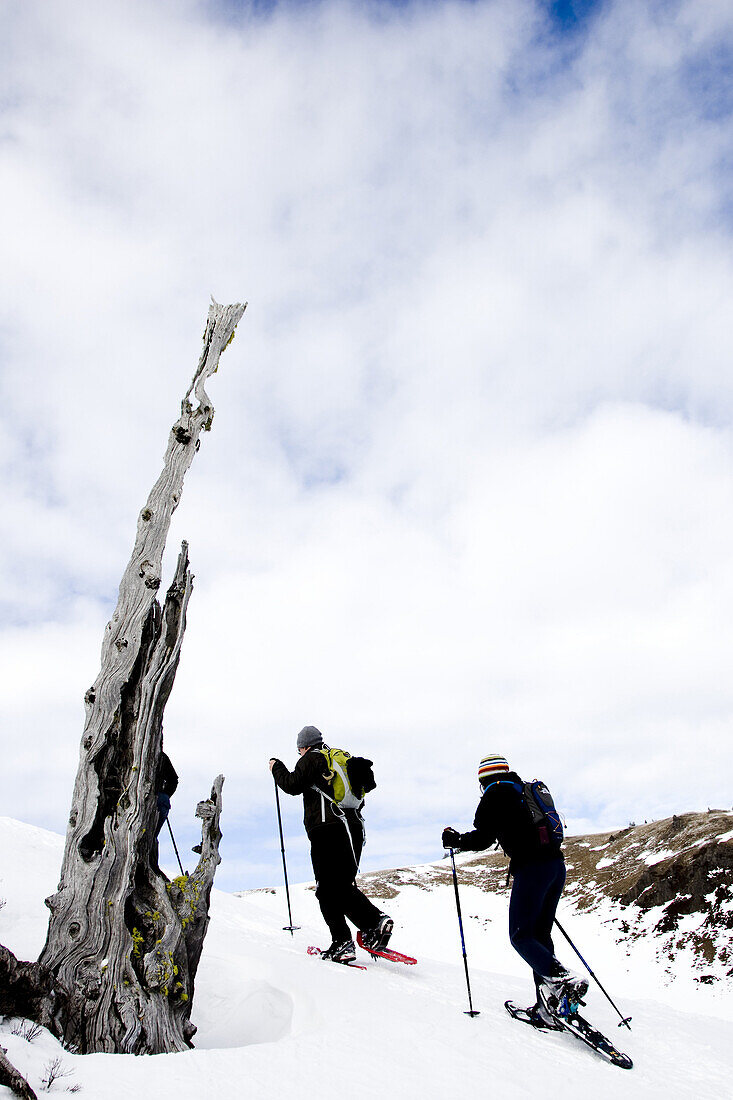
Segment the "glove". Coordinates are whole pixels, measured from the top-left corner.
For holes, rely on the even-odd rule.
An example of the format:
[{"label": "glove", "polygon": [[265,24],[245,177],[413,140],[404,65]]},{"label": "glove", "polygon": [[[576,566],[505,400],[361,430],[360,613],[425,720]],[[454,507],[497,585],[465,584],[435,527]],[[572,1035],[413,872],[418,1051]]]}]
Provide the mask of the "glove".
[{"label": "glove", "polygon": [[452,848],[454,849],[459,847],[460,841],[460,835],[456,830],[451,827],[444,828],[442,835],[442,844],[445,849]]}]

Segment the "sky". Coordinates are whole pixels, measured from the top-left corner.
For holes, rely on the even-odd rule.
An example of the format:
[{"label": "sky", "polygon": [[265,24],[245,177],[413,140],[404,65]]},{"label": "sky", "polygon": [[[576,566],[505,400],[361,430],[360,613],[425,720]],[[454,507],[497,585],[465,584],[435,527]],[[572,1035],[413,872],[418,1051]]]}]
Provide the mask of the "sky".
[{"label": "sky", "polygon": [[[0,369],[3,530],[0,546],[0,724],[3,731],[2,814],[64,832],[84,722],[83,695],[98,673],[101,641],[134,540],[136,516],[160,470],[168,434],[198,360],[209,297],[249,306],[209,388],[217,414],[189,473],[167,546],[166,579],[185,538],[196,578],[179,672],[165,718],[165,745],[182,779],[170,817],[184,859],[198,835],[192,812],[218,772],[225,773],[222,857],[217,883],[226,890],[278,884],[282,871],[269,757],[294,763],[297,730],[314,723],[329,743],[374,760],[378,789],[369,796],[364,870],[438,858],[443,825],[470,826],[478,796],[477,761],[499,751],[523,777],[545,779],[574,834],[730,803],[733,615],[733,383],[731,372],[733,273],[733,11],[724,0],[310,2],[5,0],[0,50]],[[311,875],[299,801],[282,796],[290,878]]]}]

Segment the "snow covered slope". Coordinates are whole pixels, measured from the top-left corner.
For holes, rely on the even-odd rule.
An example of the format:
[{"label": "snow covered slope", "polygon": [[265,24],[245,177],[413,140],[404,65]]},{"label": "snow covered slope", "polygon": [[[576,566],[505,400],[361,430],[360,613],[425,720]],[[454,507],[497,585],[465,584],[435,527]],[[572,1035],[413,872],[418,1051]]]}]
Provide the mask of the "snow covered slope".
[{"label": "snow covered slope", "polygon": [[[672,1006],[693,1004],[717,1014],[733,1007],[733,812],[712,809],[706,813],[688,813],[610,833],[566,838],[564,847],[568,876],[558,918],[597,973],[622,971],[628,992],[642,995],[650,985]],[[476,944],[488,967],[506,944],[503,931],[510,888],[506,882],[507,859],[494,851],[459,856],[458,878],[470,901],[466,919],[489,929],[496,920],[502,928]],[[369,873],[362,878],[362,889],[388,909],[394,897],[405,898],[414,887],[422,897],[421,910],[426,911],[424,894],[449,895],[449,906],[453,905],[451,871],[446,859],[422,866]],[[559,934],[558,945],[572,957]],[[506,966],[517,960],[510,950]]]},{"label": "snow covered slope", "polygon": [[[149,1057],[68,1054],[45,1032],[31,1043],[13,1033],[13,1020],[0,1024],[0,1042],[37,1089],[48,1062],[57,1057],[70,1075],[57,1079],[50,1091],[58,1094],[77,1084],[89,1100],[118,1100],[139,1095],[175,1096],[179,1100],[211,1096],[223,1099],[318,1096],[324,1098],[475,1098],[536,1096],[539,1085],[548,1095],[580,1091],[597,1099],[622,1097],[696,1097],[730,1095],[733,1072],[733,1022],[723,1017],[725,1003],[706,1000],[711,990],[697,988],[679,1007],[660,1002],[652,968],[635,985],[613,959],[614,943],[594,965],[621,1006],[634,1017],[632,1033],[617,1031],[613,1014],[597,991],[591,994],[587,1014],[633,1056],[636,1066],[630,1073],[603,1063],[568,1035],[538,1033],[509,1019],[502,1006],[507,996],[528,1003],[530,988],[527,973],[506,945],[505,899],[469,887],[465,891],[466,928],[474,1003],[482,1015],[467,1018],[465,984],[451,891],[410,886],[387,903],[397,919],[394,946],[416,951],[421,963],[414,969],[367,959],[368,971],[351,970],[307,956],[305,946],[326,940],[312,889],[302,885],[293,889],[293,914],[302,929],[293,936],[282,931],[286,910],[281,892],[259,891],[240,897],[213,892],[211,921],[196,987],[194,1021],[198,1024],[197,1049],[184,1054]],[[22,957],[35,957],[42,946],[47,923],[43,898],[55,889],[63,839],[7,819],[0,819],[0,895],[7,903],[0,911],[0,940]],[[601,945],[604,929],[582,924],[578,939]]]}]

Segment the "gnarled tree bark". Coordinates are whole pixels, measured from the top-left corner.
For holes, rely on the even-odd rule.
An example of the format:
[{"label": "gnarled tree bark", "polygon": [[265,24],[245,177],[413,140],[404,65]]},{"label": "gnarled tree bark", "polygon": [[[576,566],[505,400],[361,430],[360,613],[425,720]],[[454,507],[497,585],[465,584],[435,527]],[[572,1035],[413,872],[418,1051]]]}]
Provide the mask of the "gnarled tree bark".
[{"label": "gnarled tree bark", "polygon": [[39,961],[54,991],[53,1005],[46,1005],[45,1020],[67,1047],[81,1051],[156,1053],[187,1049],[195,1030],[190,1020],[195,975],[207,926],[209,897],[219,854],[222,775],[215,780],[210,799],[200,802],[196,814],[202,818],[202,853],[195,871],[168,884],[151,858],[158,820],[156,778],[162,747],[162,719],[177,669],[193,581],[185,542],[162,609],[155,596],[161,583],[162,558],[172,515],[180,500],[184,478],[198,448],[201,430],[210,430],[214,409],[204,388],[246,307],[211,305],[206,327],[202,357],[169,438],[163,470],[138,518],[136,544],[120,585],[117,607],[104,633],[100,674],[85,696],[86,718],[58,891],[46,901],[51,911],[47,939]]}]

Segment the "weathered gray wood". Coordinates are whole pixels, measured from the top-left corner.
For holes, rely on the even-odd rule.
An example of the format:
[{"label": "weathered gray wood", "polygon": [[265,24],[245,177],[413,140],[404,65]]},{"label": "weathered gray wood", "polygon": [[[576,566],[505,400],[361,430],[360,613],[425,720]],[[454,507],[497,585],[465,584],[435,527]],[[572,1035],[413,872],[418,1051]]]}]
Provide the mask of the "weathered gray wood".
[{"label": "weathered gray wood", "polygon": [[190,1022],[193,980],[208,920],[208,901],[218,857],[222,776],[215,781],[212,799],[203,804],[202,856],[194,874],[169,885],[150,862],[158,817],[155,783],[162,745],[163,714],[178,665],[192,583],[185,542],[162,610],[155,596],[161,584],[162,559],[172,515],[180,500],[184,478],[199,446],[201,432],[210,429],[214,410],[205,388],[244,311],[244,305],[221,306],[211,302],[201,359],[169,438],[162,471],[138,519],[134,549],[120,585],[117,607],[104,633],[100,673],[85,697],[86,718],[58,891],[46,901],[51,911],[47,940],[39,960],[66,995],[54,1029],[67,1046],[83,1051],[154,1053],[187,1049],[195,1029]]},{"label": "weathered gray wood", "polygon": [[65,991],[58,986],[53,976],[37,962],[20,962],[10,950],[0,944],[0,1016],[14,1016],[30,1019],[55,1031],[54,1017],[65,1008]]},{"label": "weathered gray wood", "polygon": [[24,1100],[37,1100],[36,1094],[27,1081],[12,1064],[7,1057],[7,1050],[0,1046],[0,1084],[9,1087],[14,1094]]},{"label": "weathered gray wood", "polygon": [[221,812],[221,793],[224,777],[219,775],[212,786],[210,798],[199,803],[195,815],[202,820],[202,838],[200,859],[194,873],[175,878],[166,888],[173,908],[177,914],[184,930],[189,979],[192,985],[198,966],[209,921],[209,900],[216,868],[221,860],[218,849],[222,834],[219,827],[219,820]]}]

